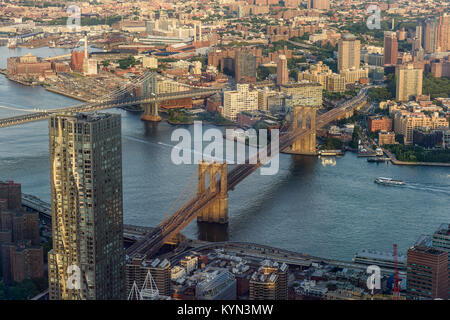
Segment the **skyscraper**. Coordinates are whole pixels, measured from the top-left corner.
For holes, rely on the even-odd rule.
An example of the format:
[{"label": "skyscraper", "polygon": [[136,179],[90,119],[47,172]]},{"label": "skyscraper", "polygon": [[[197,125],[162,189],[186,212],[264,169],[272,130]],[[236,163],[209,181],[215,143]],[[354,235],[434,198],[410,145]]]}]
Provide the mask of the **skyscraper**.
[{"label": "skyscraper", "polygon": [[235,66],[235,78],[236,82],[256,82],[256,70],[257,69],[256,62],[256,57],[252,53],[244,51],[236,51]]},{"label": "skyscraper", "polygon": [[307,8],[310,9],[330,10],[330,1],[328,0],[308,0],[307,3]]},{"label": "skyscraper", "polygon": [[277,85],[279,85],[286,84],[289,80],[289,73],[287,65],[287,60],[285,55],[281,55],[278,57],[277,68]]},{"label": "skyscraper", "polygon": [[429,19],[424,22],[423,27],[422,46],[426,53],[433,53],[438,51],[438,47],[439,45],[438,41],[439,29],[439,21],[436,19]]},{"label": "skyscraper", "polygon": [[[413,45],[414,45],[416,50],[420,49],[418,48],[423,48],[423,26],[422,24],[418,24],[416,27],[414,40]],[[414,48],[413,49],[414,51]]]},{"label": "skyscraper", "polygon": [[417,96],[422,94],[422,86],[423,70],[419,68],[415,68],[412,64],[402,65],[396,68],[396,101],[407,101],[413,96]]},{"label": "skyscraper", "polygon": [[445,52],[450,50],[450,16],[446,13],[439,18],[438,43],[438,47],[440,52]]},{"label": "skyscraper", "polygon": [[450,224],[442,224],[438,229],[433,235],[432,240],[432,246],[437,249],[448,252],[448,266],[449,278],[448,282],[449,288],[448,295],[448,299],[450,299]]},{"label": "skyscraper", "polygon": [[338,69],[339,71],[352,68],[358,69],[360,66],[360,41],[356,39],[355,35],[349,34],[345,34],[343,38],[339,40],[338,47]]},{"label": "skyscraper", "polygon": [[395,65],[397,64],[398,54],[398,44],[397,37],[395,32],[388,31],[384,33],[384,65]]},{"label": "skyscraper", "polygon": [[416,300],[421,299],[433,299],[437,298],[446,299],[448,294],[448,256],[447,252],[433,248],[420,246],[414,246],[408,250],[407,257],[407,299],[412,299]]},{"label": "skyscraper", "polygon": [[51,116],[49,122],[50,172],[52,204],[53,249],[49,252],[48,259],[50,300],[64,299],[125,299],[125,280],[123,238],[122,169],[121,142],[121,124],[120,115],[104,114],[64,114]]}]

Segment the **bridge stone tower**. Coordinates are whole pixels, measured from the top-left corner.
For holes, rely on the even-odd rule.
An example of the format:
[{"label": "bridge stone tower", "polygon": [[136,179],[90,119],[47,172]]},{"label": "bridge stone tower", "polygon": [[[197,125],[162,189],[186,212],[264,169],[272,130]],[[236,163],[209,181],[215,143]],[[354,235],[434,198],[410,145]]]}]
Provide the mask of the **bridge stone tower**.
[{"label": "bridge stone tower", "polygon": [[297,154],[312,155],[316,155],[316,107],[310,106],[293,106],[293,130],[298,128],[305,129],[311,129],[310,133],[294,142],[289,153]]},{"label": "bridge stone tower", "polygon": [[[157,122],[162,120],[161,116],[159,116],[159,105],[156,101],[155,103],[147,103],[142,105],[144,112],[142,116],[141,115],[141,120]],[[144,82],[142,88],[142,92],[143,96],[149,97],[157,95],[157,73],[152,73],[148,79]]]},{"label": "bridge stone tower", "polygon": [[227,179],[227,163],[222,163],[201,161],[198,165],[198,195],[206,191],[206,180],[209,174],[209,189],[213,192],[219,188],[219,196],[205,208],[201,210],[197,218],[197,222],[204,222],[225,224],[228,223],[228,202]]}]

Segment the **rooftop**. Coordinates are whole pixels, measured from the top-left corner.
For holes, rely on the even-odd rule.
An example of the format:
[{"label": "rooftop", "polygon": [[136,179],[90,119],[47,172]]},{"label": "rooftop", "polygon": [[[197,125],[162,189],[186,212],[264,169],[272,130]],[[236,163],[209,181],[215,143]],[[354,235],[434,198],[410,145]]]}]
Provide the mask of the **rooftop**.
[{"label": "rooftop", "polygon": [[76,119],[79,121],[90,122],[94,122],[99,120],[106,119],[113,117],[117,117],[119,115],[114,114],[104,113],[96,113],[98,112],[90,113],[80,113],[66,112],[68,113],[63,113],[57,114],[51,117],[56,117],[69,118]]},{"label": "rooftop", "polygon": [[450,224],[442,224],[435,233],[435,234],[446,235],[450,235]]},{"label": "rooftop", "polygon": [[412,246],[408,251],[408,253],[411,252],[425,253],[434,255],[438,256],[441,255],[446,254],[446,252],[441,250],[436,249],[431,247],[417,246]]}]

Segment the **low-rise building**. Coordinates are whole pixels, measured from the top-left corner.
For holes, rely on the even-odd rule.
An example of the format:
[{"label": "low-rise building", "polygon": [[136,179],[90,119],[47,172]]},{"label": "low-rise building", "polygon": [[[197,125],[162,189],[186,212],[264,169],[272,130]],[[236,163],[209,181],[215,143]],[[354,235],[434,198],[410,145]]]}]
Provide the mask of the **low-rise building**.
[{"label": "low-rise building", "polygon": [[396,143],[395,137],[395,133],[393,132],[386,132],[380,131],[378,135],[378,144],[381,146],[385,145],[394,144]]},{"label": "low-rise building", "polygon": [[422,127],[428,127],[431,129],[447,129],[449,125],[448,121],[443,117],[439,117],[439,113],[435,113],[431,116],[428,116],[423,113],[416,113],[405,111],[400,112],[396,111],[394,117],[394,130],[396,134],[402,134],[404,137],[404,144],[409,145],[413,143],[413,132],[415,128]]},{"label": "low-rise building", "polygon": [[237,292],[237,281],[234,275],[226,269],[214,268],[209,268],[202,272],[199,276],[199,282],[197,283],[195,292],[197,300],[235,300]]},{"label": "low-rise building", "polygon": [[367,68],[350,68],[352,69],[347,69],[341,70],[339,74],[345,79],[346,84],[355,83],[359,82],[361,78],[368,78],[369,74],[369,69]]},{"label": "low-rise building", "polygon": [[418,127],[413,130],[413,144],[416,145],[426,148],[433,148],[442,144],[442,130],[432,130],[431,131],[429,127],[421,128],[423,127]]},{"label": "low-rise building", "polygon": [[368,128],[370,132],[383,131],[392,131],[392,119],[388,117],[372,116],[371,115],[368,119]]},{"label": "low-rise building", "polygon": [[43,76],[47,72],[52,70],[52,66],[51,62],[45,61],[29,53],[21,57],[12,57],[7,59],[7,72],[12,75],[25,76]]},{"label": "low-rise building", "polygon": [[302,105],[307,106],[311,106],[322,107],[322,85],[318,82],[302,81],[298,83],[291,83],[280,86],[280,91],[289,95],[293,96],[302,97]]},{"label": "low-rise building", "polygon": [[141,289],[149,272],[151,275],[161,296],[171,296],[171,266],[169,261],[165,259],[163,260],[157,259],[148,260],[141,255],[127,261],[125,269],[126,289],[127,295],[131,290],[134,283]]},{"label": "low-rise building", "polygon": [[268,260],[264,260],[260,268],[252,274],[250,282],[250,300],[286,300],[288,296],[287,284],[288,270],[288,266],[284,263],[280,265],[278,262],[273,262]]},{"label": "low-rise building", "polygon": [[143,62],[143,67],[146,68],[153,69],[157,69],[158,67],[158,60],[156,57],[152,56],[144,56],[143,59],[142,64]]}]

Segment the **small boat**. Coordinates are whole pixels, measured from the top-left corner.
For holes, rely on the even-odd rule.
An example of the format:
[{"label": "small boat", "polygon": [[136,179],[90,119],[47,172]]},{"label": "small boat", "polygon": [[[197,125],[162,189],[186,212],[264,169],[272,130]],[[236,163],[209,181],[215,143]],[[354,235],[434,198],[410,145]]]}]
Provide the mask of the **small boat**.
[{"label": "small boat", "polygon": [[319,153],[320,156],[337,156],[344,155],[344,152],[341,150],[320,150]]},{"label": "small boat", "polygon": [[404,182],[400,180],[395,180],[391,178],[382,177],[378,177],[374,182],[379,184],[388,185],[405,185],[405,182]]},{"label": "small boat", "polygon": [[390,160],[390,158],[376,157],[371,157],[367,159],[367,162],[377,162],[375,163],[385,162]]}]

